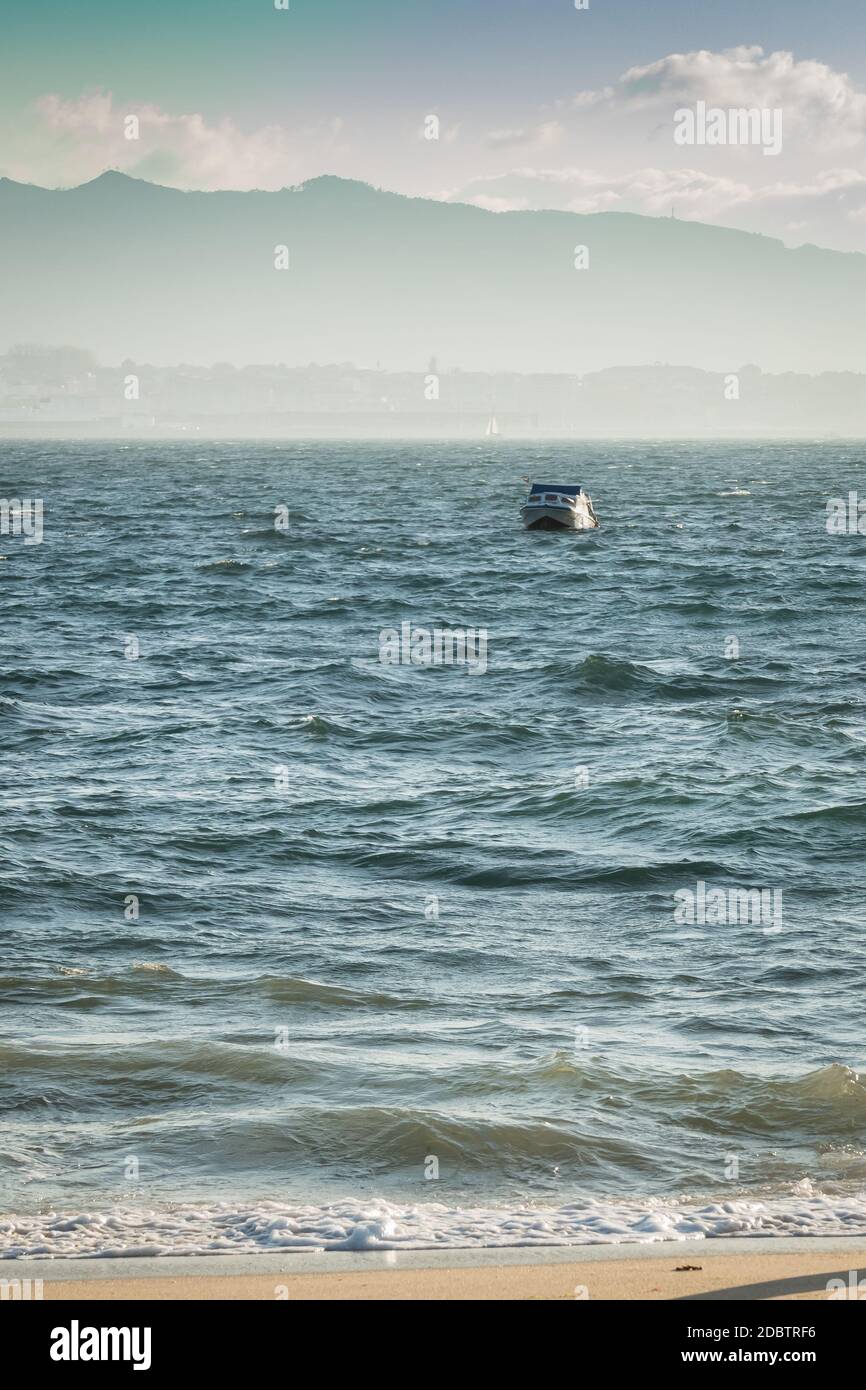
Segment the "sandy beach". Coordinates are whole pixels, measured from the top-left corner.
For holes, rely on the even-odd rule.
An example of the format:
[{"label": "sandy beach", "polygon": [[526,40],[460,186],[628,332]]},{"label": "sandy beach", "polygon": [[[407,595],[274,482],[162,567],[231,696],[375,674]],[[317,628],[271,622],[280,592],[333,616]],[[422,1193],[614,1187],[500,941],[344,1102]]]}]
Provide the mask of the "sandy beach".
[{"label": "sandy beach", "polygon": [[487,1252],[483,1262],[456,1251],[438,1254],[296,1257],[262,1257],[242,1262],[215,1257],[178,1260],[97,1260],[84,1263],[29,1261],[17,1269],[5,1261],[0,1274],[6,1278],[42,1278],[44,1300],[194,1300],[379,1301],[678,1300],[682,1299],[747,1301],[827,1299],[844,1287],[846,1298],[866,1271],[866,1242],[846,1246],[841,1242],[786,1241],[778,1252],[767,1250],[763,1240],[751,1248],[709,1250],[682,1243],[618,1253],[614,1250]]}]

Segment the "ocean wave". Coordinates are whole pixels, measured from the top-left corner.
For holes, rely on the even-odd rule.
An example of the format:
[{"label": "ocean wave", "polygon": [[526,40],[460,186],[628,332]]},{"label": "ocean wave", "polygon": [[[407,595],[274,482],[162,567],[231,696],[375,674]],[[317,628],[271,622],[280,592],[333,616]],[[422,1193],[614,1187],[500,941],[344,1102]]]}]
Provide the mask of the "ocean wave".
[{"label": "ocean wave", "polygon": [[264,541],[281,545],[286,545],[291,543],[293,539],[288,532],[279,529],[272,524],[270,526],[244,529],[242,533],[243,539],[249,541]]},{"label": "ocean wave", "polygon": [[248,562],[231,559],[220,560],[197,564],[194,568],[203,573],[231,574],[244,572],[254,569],[253,565]]},{"label": "ocean wave", "polygon": [[460,1208],[438,1203],[407,1205],[378,1200],[350,1201],[320,1206],[263,1202],[255,1205],[181,1204],[171,1209],[115,1207],[104,1212],[86,1211],[0,1218],[0,1259],[25,1259],[149,1257],[389,1250],[559,1248],[630,1243],[657,1244],[677,1240],[703,1241],[723,1237],[749,1238],[866,1235],[866,1198],[830,1199],[804,1190],[786,1196],[714,1201],[584,1201],[563,1206],[527,1205]]},{"label": "ocean wave", "polygon": [[779,678],[737,666],[736,662],[724,662],[720,648],[719,671],[711,674],[690,670],[660,670],[647,663],[596,653],[585,656],[576,666],[561,660],[547,663],[545,674],[549,681],[573,683],[579,690],[601,696],[640,694],[650,697],[682,701],[730,699],[734,690],[741,696],[748,693],[764,693],[780,685]]},{"label": "ocean wave", "polygon": [[365,1007],[414,1010],[431,1007],[431,1001],[420,996],[402,996],[379,990],[364,990],[289,976],[261,976],[246,987],[271,999],[283,1003],[310,1003],[330,1005],[337,1007]]},{"label": "ocean wave", "polygon": [[8,1003],[24,999],[62,1002],[64,998],[84,993],[148,997],[157,988],[179,985],[185,995],[193,996],[198,992],[225,997],[252,995],[280,1003],[327,1005],[342,1008],[360,1007],[415,1010],[431,1007],[430,1001],[419,995],[402,995],[381,990],[366,990],[290,975],[264,975],[252,977],[200,976],[185,975],[164,963],[140,961],[119,972],[107,975],[86,967],[58,965],[56,974],[34,972],[0,975],[0,998]]},{"label": "ocean wave", "polygon": [[[565,851],[551,852],[542,848],[521,847],[519,863],[513,846],[486,845],[482,852],[477,844],[457,841],[428,842],[423,868],[424,878],[431,882],[446,882],[465,887],[498,889],[544,886],[545,891],[567,891],[579,888],[607,889],[628,892],[679,888],[700,879],[724,879],[732,877],[733,869],[720,861],[682,858],[641,863],[589,863],[581,866]],[[343,857],[371,872],[399,876],[416,876],[421,870],[419,851],[414,847],[395,844],[374,848],[343,852]]]}]

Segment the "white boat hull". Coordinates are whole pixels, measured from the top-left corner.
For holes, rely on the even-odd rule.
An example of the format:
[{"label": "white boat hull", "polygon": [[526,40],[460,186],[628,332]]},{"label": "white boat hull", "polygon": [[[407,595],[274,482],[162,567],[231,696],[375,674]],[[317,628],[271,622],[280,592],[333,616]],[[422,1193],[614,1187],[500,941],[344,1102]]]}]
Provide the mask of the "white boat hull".
[{"label": "white boat hull", "polygon": [[582,531],[596,529],[599,524],[587,512],[573,508],[548,505],[526,505],[521,508],[521,516],[525,529]]}]

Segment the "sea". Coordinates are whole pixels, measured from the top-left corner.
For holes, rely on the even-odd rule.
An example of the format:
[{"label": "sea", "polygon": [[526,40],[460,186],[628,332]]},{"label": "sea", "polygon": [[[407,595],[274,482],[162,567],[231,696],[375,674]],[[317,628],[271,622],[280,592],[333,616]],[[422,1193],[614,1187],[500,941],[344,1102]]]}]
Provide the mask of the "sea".
[{"label": "sea", "polygon": [[[31,502],[31,535],[16,534],[9,506],[0,538],[0,730],[0,1257],[577,1245],[674,1239],[866,1233],[866,854],[866,537],[858,533],[858,489],[866,499],[866,445],[855,441],[216,442],[184,440],[3,442],[0,495]],[[519,520],[526,479],[587,487],[603,524],[592,534],[527,533]],[[848,508],[853,525],[828,530],[828,505]]]}]

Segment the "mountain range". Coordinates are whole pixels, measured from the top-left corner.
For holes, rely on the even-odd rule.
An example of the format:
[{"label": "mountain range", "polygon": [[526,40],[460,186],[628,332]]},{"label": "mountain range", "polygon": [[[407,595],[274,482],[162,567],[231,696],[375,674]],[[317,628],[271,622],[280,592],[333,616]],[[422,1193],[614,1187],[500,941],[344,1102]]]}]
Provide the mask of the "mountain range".
[{"label": "mountain range", "polygon": [[554,211],[493,213],[470,205],[407,197],[327,175],[279,192],[186,192],[109,172],[76,189],[45,189],[0,178],[0,352],[20,343],[77,344],[116,365],[128,359],[164,365],[183,363],[340,363],[425,372],[434,364],[473,371],[586,372],[619,364],[682,363],[716,372],[735,371],[746,361],[772,372],[866,371],[866,255],[803,247],[792,249],[769,237],[688,221],[612,212],[581,214]]}]

